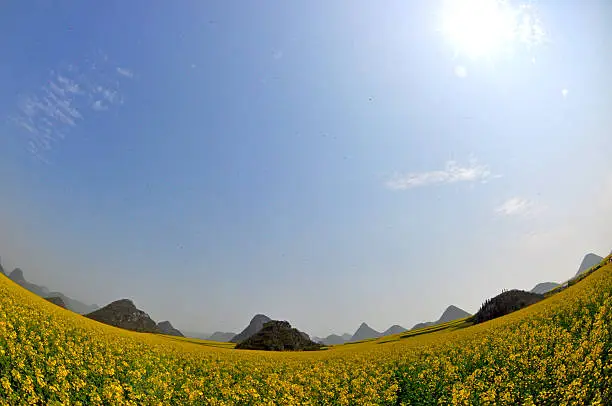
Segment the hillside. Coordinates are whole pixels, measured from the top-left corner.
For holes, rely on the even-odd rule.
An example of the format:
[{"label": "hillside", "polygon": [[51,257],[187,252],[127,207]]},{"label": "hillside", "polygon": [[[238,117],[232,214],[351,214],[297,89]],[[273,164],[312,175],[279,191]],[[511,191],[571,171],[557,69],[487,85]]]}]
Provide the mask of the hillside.
[{"label": "hillside", "polygon": [[[126,403],[147,404],[255,404],[262,401],[275,404],[333,404],[342,402],[350,404],[480,404],[482,399],[504,399],[507,404],[610,404],[609,370],[603,367],[610,362],[605,349],[612,347],[612,267],[606,265],[564,290],[521,310],[487,323],[466,327],[470,323],[454,321],[423,331],[404,332],[389,341],[389,337],[300,354],[241,351],[209,342],[116,329],[61,309],[5,278],[0,278],[0,338],[12,337],[2,359],[3,371],[12,371],[1,376],[0,398],[11,404],[20,404],[27,396],[33,404],[122,404]],[[87,386],[86,392],[73,387],[77,382]],[[17,377],[32,384],[22,387]],[[50,387],[65,388],[56,393]],[[36,376],[35,370],[47,372]]]},{"label": "hillside", "polygon": [[517,290],[509,290],[501,293],[493,298],[486,300],[473,318],[475,323],[480,323],[500,317],[534,304],[544,299],[544,296],[539,294]]}]

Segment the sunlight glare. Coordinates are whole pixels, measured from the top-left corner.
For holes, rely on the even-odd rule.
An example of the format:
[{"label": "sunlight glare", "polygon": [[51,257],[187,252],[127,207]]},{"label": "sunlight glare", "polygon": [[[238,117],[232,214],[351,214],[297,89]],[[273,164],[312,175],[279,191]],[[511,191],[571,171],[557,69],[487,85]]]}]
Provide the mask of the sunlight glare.
[{"label": "sunlight glare", "polygon": [[533,14],[533,9],[529,6],[522,5],[514,8],[509,1],[501,0],[445,0],[442,15],[442,32],[453,45],[458,53],[474,58],[486,56],[490,57],[502,51],[516,43],[531,45],[541,41],[543,34],[539,21]]}]

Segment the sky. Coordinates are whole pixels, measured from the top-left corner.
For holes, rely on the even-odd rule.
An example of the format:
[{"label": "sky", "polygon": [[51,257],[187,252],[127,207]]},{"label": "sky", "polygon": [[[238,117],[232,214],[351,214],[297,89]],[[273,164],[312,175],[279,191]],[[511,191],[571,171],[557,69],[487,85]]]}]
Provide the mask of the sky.
[{"label": "sky", "polygon": [[104,304],[127,297],[157,320],[169,320],[179,329],[201,332],[240,331],[257,312],[286,321],[314,336],[354,332],[362,321],[381,331],[396,323],[408,328],[421,321],[436,320],[451,303],[473,313],[484,300],[512,287],[527,290],[542,281],[563,281],[574,275],[585,253],[607,254],[612,248],[612,164],[610,144],[612,126],[611,3],[604,1],[533,1],[529,7],[510,1],[514,15],[488,0],[475,0],[483,12],[442,1],[198,2],[7,2],[0,16],[0,189],[0,253],[5,268],[22,267],[27,279],[87,303]]}]

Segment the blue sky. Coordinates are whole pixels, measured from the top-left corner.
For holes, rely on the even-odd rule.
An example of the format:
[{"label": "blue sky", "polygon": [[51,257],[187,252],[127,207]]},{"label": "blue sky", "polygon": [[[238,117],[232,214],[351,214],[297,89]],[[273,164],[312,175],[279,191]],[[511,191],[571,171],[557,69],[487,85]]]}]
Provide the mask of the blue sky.
[{"label": "blue sky", "polygon": [[607,47],[612,9],[606,2],[535,1],[531,11],[545,35],[529,44],[520,41],[504,42],[483,55],[471,55],[457,37],[441,31],[442,16],[449,11],[444,2],[309,2],[291,3],[267,2],[106,2],[100,5],[66,1],[55,4],[13,2],[5,6],[0,21],[3,62],[0,66],[0,187],[0,244],[5,267],[22,266],[27,278],[87,302],[103,304],[127,296],[158,320],[168,319],[181,329],[200,331],[239,331],[256,312],[287,320],[313,335],[353,332],[363,320],[381,331],[396,323],[409,327],[420,321],[436,319],[449,303],[474,312],[484,299],[508,288],[529,289],[539,282],[569,278],[586,252],[606,253],[612,246],[609,208],[612,203],[612,166],[609,157],[612,99],[611,57]]}]

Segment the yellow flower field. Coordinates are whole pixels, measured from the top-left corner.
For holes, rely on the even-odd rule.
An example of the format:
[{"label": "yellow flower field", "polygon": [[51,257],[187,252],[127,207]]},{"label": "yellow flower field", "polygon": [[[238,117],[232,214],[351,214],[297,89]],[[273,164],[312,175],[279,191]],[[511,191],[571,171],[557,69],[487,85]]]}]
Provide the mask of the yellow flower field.
[{"label": "yellow flower field", "polygon": [[40,404],[85,405],[166,405],[170,404],[219,405],[294,405],[507,404],[546,404],[555,405],[612,404],[612,269],[608,264],[576,284],[528,308],[483,324],[460,329],[460,322],[429,334],[394,336],[358,344],[335,346],[325,351],[294,353],[276,353],[233,350],[230,345],[125,331],[98,323],[56,306],[28,292],[4,277],[0,277],[0,405]]}]

